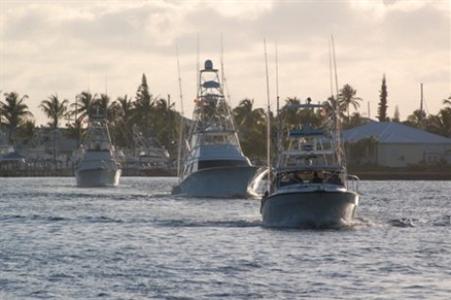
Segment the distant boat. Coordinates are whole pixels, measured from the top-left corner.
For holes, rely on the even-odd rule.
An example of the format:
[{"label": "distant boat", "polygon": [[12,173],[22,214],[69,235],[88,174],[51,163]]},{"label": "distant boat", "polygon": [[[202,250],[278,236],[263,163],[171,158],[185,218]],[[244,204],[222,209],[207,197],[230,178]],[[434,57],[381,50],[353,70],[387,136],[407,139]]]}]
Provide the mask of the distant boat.
[{"label": "distant boat", "polygon": [[173,174],[173,169],[171,164],[169,152],[161,145],[153,135],[146,137],[135,125],[132,129],[133,141],[133,151],[128,151],[124,153],[123,170],[126,175],[163,176],[167,176]]},{"label": "distant boat", "polygon": [[[348,176],[344,159],[343,148],[340,141],[341,134],[338,123],[327,117],[323,124],[316,126],[307,118],[303,118],[296,128],[292,128],[285,137],[284,143],[279,142],[279,152],[277,165],[270,175],[271,180],[261,202],[261,211],[264,226],[279,227],[318,227],[350,224],[355,214],[359,199],[358,193],[350,189],[350,179],[358,179]],[[306,104],[292,105],[288,108],[296,111],[303,109],[303,116],[324,112],[325,107],[319,104],[312,104],[309,98]]]},{"label": "distant boat", "polygon": [[257,169],[242,152],[229,106],[225,101],[223,89],[219,79],[218,70],[213,68],[212,60],[205,60],[204,69],[200,70],[198,94],[193,115],[193,122],[189,129],[189,133],[184,150],[182,165],[179,176],[179,184],[173,188],[173,193],[197,197],[218,197],[222,198],[237,197],[245,197],[248,184]]},{"label": "distant boat", "polygon": [[83,187],[97,187],[114,186],[118,185],[121,173],[121,167],[116,158],[116,152],[114,147],[111,142],[106,120],[103,117],[95,116],[90,118],[85,138],[80,148],[81,154],[80,153],[81,158],[78,162],[75,169],[75,174],[78,186]]}]

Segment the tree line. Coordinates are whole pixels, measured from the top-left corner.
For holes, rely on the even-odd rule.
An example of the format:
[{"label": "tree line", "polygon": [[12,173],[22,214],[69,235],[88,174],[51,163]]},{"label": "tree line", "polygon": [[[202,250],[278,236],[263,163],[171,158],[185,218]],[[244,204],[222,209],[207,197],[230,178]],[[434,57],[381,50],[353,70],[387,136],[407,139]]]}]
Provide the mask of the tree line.
[{"label": "tree line", "polygon": [[[49,130],[60,130],[69,138],[80,140],[84,133],[89,116],[94,113],[100,113],[107,119],[113,141],[116,146],[126,148],[133,145],[133,132],[134,128],[140,131],[145,138],[153,137],[175,157],[178,132],[180,125],[181,115],[177,112],[169,95],[165,98],[152,95],[149,90],[146,76],[144,73],[134,98],[124,94],[113,101],[107,94],[97,94],[87,91],[83,91],[76,96],[76,101],[71,103],[55,94],[41,101],[39,107],[45,114],[49,121],[45,127]],[[291,105],[300,104],[301,100],[297,98],[286,98],[280,110],[280,119],[284,120],[285,126],[295,126],[301,118],[309,118],[313,124],[320,124],[337,106],[339,117],[345,129],[362,125],[369,121],[359,113],[359,109],[363,99],[357,96],[357,91],[349,84],[345,84],[340,90],[337,99],[333,96],[322,102],[325,106],[325,114],[314,114],[308,110],[293,111],[285,108]],[[236,127],[238,131],[242,148],[244,153],[254,159],[261,159],[265,157],[266,139],[266,110],[254,107],[254,99],[242,99],[232,111]],[[381,122],[398,122],[444,136],[451,137],[451,97],[442,100],[443,108],[436,114],[428,114],[418,109],[411,114],[402,122],[399,117],[399,110],[396,106],[393,118],[387,116],[388,96],[386,79],[384,74],[379,93],[378,114],[377,119]],[[26,143],[34,136],[36,130],[33,116],[26,103],[28,99],[27,95],[22,96],[15,92],[8,92],[3,94],[3,99],[0,103],[0,128],[6,129],[8,139],[11,144]],[[271,113],[273,132],[276,132],[278,118],[275,114]],[[351,114],[351,109],[356,110]]]}]

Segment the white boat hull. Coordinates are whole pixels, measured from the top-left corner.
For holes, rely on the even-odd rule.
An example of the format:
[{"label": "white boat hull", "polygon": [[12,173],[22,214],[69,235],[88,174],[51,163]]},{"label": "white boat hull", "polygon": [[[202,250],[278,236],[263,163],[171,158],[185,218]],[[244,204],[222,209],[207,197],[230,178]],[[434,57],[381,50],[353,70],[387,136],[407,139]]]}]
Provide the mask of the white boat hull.
[{"label": "white boat hull", "polygon": [[173,190],[173,194],[178,194],[191,197],[226,198],[241,197],[246,197],[247,187],[250,181],[258,168],[251,166],[245,166],[243,167],[222,167],[203,169],[191,174],[187,177],[177,186]]},{"label": "white boat hull", "polygon": [[261,211],[263,219],[263,225],[270,227],[291,227],[295,228],[304,227],[324,227],[346,225],[351,223],[355,213],[359,198],[358,194],[348,191],[310,191],[306,192],[298,192],[276,193],[262,200]]},{"label": "white boat hull", "polygon": [[116,186],[119,184],[119,180],[121,175],[121,169],[116,169],[99,168],[95,169],[76,170],[75,174],[78,187],[101,187]]}]

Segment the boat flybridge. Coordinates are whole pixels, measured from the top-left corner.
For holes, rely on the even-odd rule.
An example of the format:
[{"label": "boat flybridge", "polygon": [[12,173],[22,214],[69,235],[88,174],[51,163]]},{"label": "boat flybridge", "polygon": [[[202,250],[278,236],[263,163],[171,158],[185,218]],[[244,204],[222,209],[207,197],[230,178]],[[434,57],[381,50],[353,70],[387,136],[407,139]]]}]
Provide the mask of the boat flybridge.
[{"label": "boat flybridge", "polygon": [[285,137],[280,137],[278,144],[279,151],[277,164],[270,176],[270,182],[261,203],[261,211],[264,226],[279,227],[318,227],[350,224],[354,216],[359,198],[357,176],[348,176],[345,163],[343,147],[341,141],[339,123],[335,121],[335,117],[318,117],[326,112],[326,107],[320,104],[312,104],[309,97],[305,104],[290,105],[285,109],[303,110],[301,116],[305,116],[295,128],[288,129]]},{"label": "boat flybridge", "polygon": [[173,194],[179,194],[196,197],[230,198],[231,197],[245,197],[248,185],[256,170],[249,160],[242,152],[230,109],[225,100],[223,89],[219,79],[218,70],[214,68],[211,60],[205,60],[204,69],[199,71],[199,82],[198,93],[193,114],[193,119],[183,150],[182,166],[179,170],[179,184],[173,188]]},{"label": "boat flybridge", "polygon": [[94,116],[90,116],[87,130],[80,149],[80,158],[77,163],[75,170],[77,185],[81,187],[94,187],[117,186],[121,175],[121,166],[118,161],[114,146],[112,145],[106,119],[98,114]]}]

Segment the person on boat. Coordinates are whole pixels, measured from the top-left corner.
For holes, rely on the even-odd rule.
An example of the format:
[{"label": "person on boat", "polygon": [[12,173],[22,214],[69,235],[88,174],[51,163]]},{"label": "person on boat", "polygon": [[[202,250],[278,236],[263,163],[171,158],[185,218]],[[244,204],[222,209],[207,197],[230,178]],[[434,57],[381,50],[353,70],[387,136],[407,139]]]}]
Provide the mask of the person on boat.
[{"label": "person on boat", "polygon": [[321,183],[323,182],[322,178],[319,177],[318,172],[314,171],[313,176],[313,178],[311,182],[314,183]]},{"label": "person on boat", "polygon": [[295,172],[297,173],[293,173],[293,181],[296,183],[304,183],[302,176],[302,173],[300,172]]},{"label": "person on boat", "polygon": [[334,173],[336,174],[333,174],[329,177],[327,182],[332,184],[343,185],[343,184],[338,174]]}]

